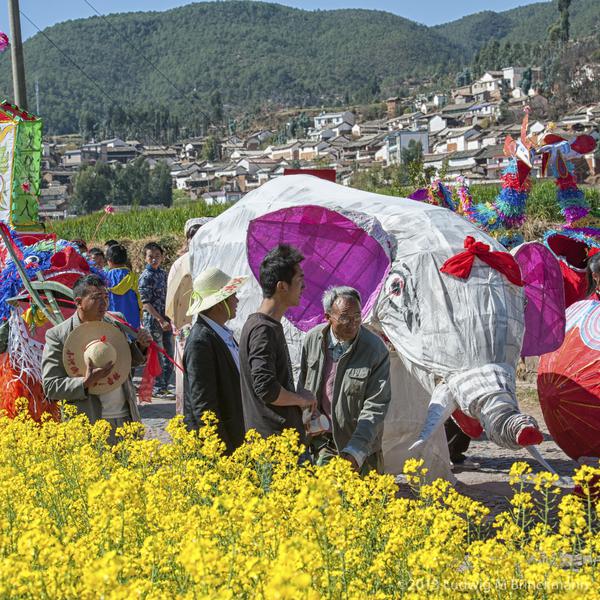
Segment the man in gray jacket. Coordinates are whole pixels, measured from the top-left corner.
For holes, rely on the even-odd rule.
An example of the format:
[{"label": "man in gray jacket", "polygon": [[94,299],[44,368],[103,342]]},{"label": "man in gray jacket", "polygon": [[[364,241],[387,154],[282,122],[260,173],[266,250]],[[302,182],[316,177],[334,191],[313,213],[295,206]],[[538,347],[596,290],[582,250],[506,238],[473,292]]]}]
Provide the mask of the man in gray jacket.
[{"label": "man in gray jacket", "polygon": [[358,290],[343,286],[329,289],[323,296],[323,305],[327,323],[314,328],[308,333],[303,346],[298,390],[306,389],[316,395],[319,411],[326,416],[329,422],[328,431],[312,437],[310,444],[317,464],[325,464],[334,456],[338,455],[349,460],[355,469],[363,473],[373,469],[382,470],[381,439],[384,419],[390,402],[391,394],[389,378],[389,352],[382,340],[375,334],[361,325],[361,298]]},{"label": "man in gray jacket", "polygon": [[[79,412],[86,414],[91,424],[104,417],[112,426],[109,442],[115,443],[114,430],[124,422],[141,420],[137,406],[135,391],[130,376],[126,380],[122,387],[123,406],[118,418],[107,418],[101,398],[90,393],[89,389],[106,377],[112,368],[112,363],[102,368],[95,368],[88,362],[86,372],[83,377],[69,377],[63,362],[63,347],[70,333],[83,322],[106,320],[105,316],[108,306],[108,291],[102,279],[94,274],[81,277],[75,284],[73,290],[77,309],[73,316],[47,331],[42,360],[43,388],[49,400],[65,400],[75,406]],[[145,353],[152,340],[148,332],[140,328],[136,341],[129,344],[133,367],[145,363]]]}]

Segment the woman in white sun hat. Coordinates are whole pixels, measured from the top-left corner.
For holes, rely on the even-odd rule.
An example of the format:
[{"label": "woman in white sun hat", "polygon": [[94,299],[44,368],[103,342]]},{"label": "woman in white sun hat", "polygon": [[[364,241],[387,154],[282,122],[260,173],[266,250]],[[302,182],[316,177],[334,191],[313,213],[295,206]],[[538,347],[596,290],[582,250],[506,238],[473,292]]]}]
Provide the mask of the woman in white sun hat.
[{"label": "woman in white sun hat", "polygon": [[225,323],[235,317],[238,303],[237,292],[248,277],[233,278],[216,268],[209,268],[198,275],[194,281],[188,315],[198,317],[186,342],[184,354],[184,403],[183,408],[184,420],[189,429],[198,429],[203,425],[202,416],[207,411],[213,411],[218,419],[218,432],[229,454],[243,443],[245,433],[241,399],[238,345]]}]

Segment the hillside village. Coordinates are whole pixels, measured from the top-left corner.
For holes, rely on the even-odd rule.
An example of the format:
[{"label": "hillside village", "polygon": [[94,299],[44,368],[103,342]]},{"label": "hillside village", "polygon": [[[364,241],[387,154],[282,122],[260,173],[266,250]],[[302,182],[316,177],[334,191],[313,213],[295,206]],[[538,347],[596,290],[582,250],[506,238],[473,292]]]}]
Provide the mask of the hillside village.
[{"label": "hillside village", "polygon": [[[39,214],[46,219],[66,218],[74,213],[72,198],[75,177],[81,166],[101,161],[108,164],[125,164],[142,157],[152,170],[161,160],[169,166],[173,189],[194,199],[203,199],[209,204],[237,201],[245,194],[273,178],[283,175],[286,168],[334,168],[339,183],[350,186],[356,174],[370,169],[403,163],[403,152],[419,143],[422,150],[423,167],[443,171],[449,180],[461,174],[473,181],[496,182],[508,161],[502,150],[507,135],[518,138],[524,107],[531,108],[530,131],[541,132],[548,122],[549,103],[536,86],[541,76],[541,68],[529,69],[527,85],[523,85],[525,68],[511,67],[496,71],[486,71],[478,80],[451,90],[449,94],[414,95],[411,99],[391,97],[385,102],[386,116],[370,121],[352,111],[324,112],[315,116],[302,139],[290,137],[282,143],[275,144],[276,132],[268,129],[255,131],[248,135],[211,136],[183,139],[169,146],[146,145],[136,140],[111,139],[88,142],[68,151],[63,143],[44,142],[44,172]],[[600,102],[576,108],[555,120],[555,132],[567,136],[577,132],[597,133],[600,122]],[[600,64],[587,64],[574,73],[573,86],[584,80],[595,81],[600,77]],[[600,156],[586,155],[580,178],[593,178],[600,173]],[[211,160],[203,160],[209,138],[216,146]],[[538,174],[542,164],[536,163],[532,174]]]}]

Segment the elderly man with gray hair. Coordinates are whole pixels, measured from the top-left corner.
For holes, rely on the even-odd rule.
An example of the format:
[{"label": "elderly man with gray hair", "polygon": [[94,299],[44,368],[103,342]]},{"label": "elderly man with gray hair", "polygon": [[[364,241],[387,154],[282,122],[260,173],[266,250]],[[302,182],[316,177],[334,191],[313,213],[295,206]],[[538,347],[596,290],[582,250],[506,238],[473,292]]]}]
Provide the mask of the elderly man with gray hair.
[{"label": "elderly man with gray hair", "polygon": [[302,350],[301,369],[298,386],[313,393],[317,399],[317,409],[321,414],[313,414],[309,429],[311,449],[317,465],[325,464],[338,455],[350,461],[354,469],[363,473],[375,469],[382,473],[381,440],[384,420],[391,398],[389,375],[390,363],[388,350],[383,341],[374,333],[362,325],[360,293],[352,287],[341,286],[328,289],[323,296],[323,305],[327,322],[312,329],[306,336]]}]

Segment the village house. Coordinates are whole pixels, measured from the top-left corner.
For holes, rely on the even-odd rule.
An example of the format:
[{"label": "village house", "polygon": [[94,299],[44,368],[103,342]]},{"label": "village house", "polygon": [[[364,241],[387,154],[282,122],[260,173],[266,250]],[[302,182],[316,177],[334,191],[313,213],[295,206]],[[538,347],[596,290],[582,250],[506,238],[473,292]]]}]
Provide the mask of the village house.
[{"label": "village house", "polygon": [[432,115],[428,123],[428,128],[430,135],[434,135],[439,132],[445,129],[450,128],[458,127],[462,124],[459,120],[454,118],[450,116],[440,114]]},{"label": "village house", "polygon": [[477,103],[470,106],[463,116],[463,122],[467,125],[476,125],[484,120],[491,121],[495,121],[500,115],[499,102],[486,102],[484,103]]},{"label": "village house", "polygon": [[221,149],[221,155],[223,159],[230,159],[234,151],[245,148],[244,141],[240,137],[236,135],[232,135],[222,141],[220,145]]},{"label": "village house", "polygon": [[503,170],[507,167],[510,159],[504,153],[504,149],[503,145],[487,145],[482,150],[477,157],[483,168],[485,173],[486,179],[499,181]]},{"label": "village house", "polygon": [[54,183],[49,186],[40,189],[38,214],[41,220],[50,220],[63,219],[67,218],[69,201],[68,186]]},{"label": "village house", "polygon": [[155,161],[164,161],[170,164],[176,161],[178,157],[177,152],[174,148],[163,146],[146,146],[142,148],[141,155],[148,160]]},{"label": "village house", "polygon": [[559,126],[565,129],[583,131],[598,127],[600,114],[600,104],[596,104],[594,105],[581,106],[568,114],[563,116],[558,123]]},{"label": "village house", "polygon": [[288,161],[299,160],[299,158],[301,143],[296,140],[292,141],[292,142],[282,146],[276,146],[267,148],[266,153],[270,159],[275,161],[283,159]]},{"label": "village house", "polygon": [[506,81],[509,88],[511,89],[515,89],[520,87],[523,79],[523,75],[526,70],[524,67],[508,67],[502,69],[502,78]]},{"label": "village house", "polygon": [[72,181],[77,172],[71,169],[58,168],[42,171],[42,185],[48,187],[54,184],[59,184],[67,186],[69,192],[72,191]]},{"label": "village house", "polygon": [[472,96],[472,92],[471,85],[464,85],[451,90],[451,95],[454,102],[457,103],[459,102],[455,99],[458,97],[467,97]]},{"label": "village house", "polygon": [[128,144],[120,138],[116,137],[111,139],[105,140],[98,142],[92,142],[82,145],[81,150],[81,162],[94,162],[98,161],[107,162],[118,162],[124,164],[133,160],[139,156],[139,150],[135,147]]},{"label": "village house", "polygon": [[471,150],[459,151],[451,153],[447,156],[448,166],[447,171],[449,175],[463,175],[475,178],[483,179],[485,176],[485,171],[480,165],[479,157],[482,151],[481,149]]},{"label": "village house", "polygon": [[273,136],[274,132],[267,130],[261,130],[254,133],[247,137],[244,143],[245,148],[248,150],[259,150],[263,144],[267,143]]},{"label": "village house", "polygon": [[381,119],[377,120],[368,121],[363,123],[356,123],[352,128],[352,136],[356,138],[366,135],[377,134],[383,132],[388,131],[388,128],[386,119]]},{"label": "village house", "polygon": [[462,123],[464,119],[464,115],[469,109],[469,108],[475,104],[473,101],[468,103],[463,103],[451,104],[446,106],[440,111],[443,118],[450,118]]},{"label": "village house", "polygon": [[447,129],[439,133],[440,142],[433,148],[434,153],[445,153],[460,152],[468,150],[467,145],[469,139],[479,135],[481,128],[477,126],[468,126],[464,127]]},{"label": "village house", "polygon": [[486,91],[490,93],[491,97],[500,98],[500,97],[505,85],[504,80],[504,75],[503,71],[486,71],[483,76],[476,80],[471,86],[472,94],[476,95],[481,92]]},{"label": "village house", "polygon": [[210,192],[206,192],[201,195],[201,199],[209,206],[221,204],[232,204],[239,201],[243,197],[243,193],[239,191],[231,191],[222,189],[220,190]]},{"label": "village house", "polygon": [[219,180],[216,175],[218,171],[222,170],[225,165],[221,163],[213,163],[206,161],[199,164],[193,163],[170,173],[177,189],[188,191],[192,197],[196,198],[206,191],[212,191]]},{"label": "village house", "polygon": [[302,161],[308,161],[318,159],[329,154],[331,147],[329,143],[322,141],[303,141],[299,148],[298,159]]},{"label": "village house", "polygon": [[386,134],[384,140],[384,145],[376,154],[374,159],[382,161],[387,165],[402,162],[402,150],[408,149],[412,142],[421,144],[422,152],[425,154],[429,153],[429,136],[427,130],[419,130],[415,131],[409,130],[399,130]]},{"label": "village house", "polygon": [[400,97],[391,97],[386,100],[386,110],[388,118],[392,118],[396,116],[400,105]]},{"label": "village house", "polygon": [[194,137],[186,138],[181,143],[180,157],[182,160],[193,161],[201,157],[206,143],[206,136],[196,136]]},{"label": "village house", "polygon": [[449,155],[445,153],[439,153],[435,154],[423,154],[423,165],[424,169],[432,168],[436,171],[440,171],[444,165],[444,161],[446,160]]},{"label": "village house", "polygon": [[332,129],[344,123],[348,123],[351,127],[356,122],[355,114],[350,111],[342,111],[344,112],[332,113],[326,113],[324,112],[314,118],[314,129],[319,130],[328,128]]},{"label": "village house", "polygon": [[420,110],[406,114],[400,115],[392,119],[388,119],[386,122],[388,130],[403,129],[416,129],[421,126],[426,126],[428,119]]},{"label": "village house", "polygon": [[83,162],[81,148],[76,150],[69,150],[64,153],[61,160],[61,165],[66,168],[80,168]]},{"label": "village house", "polygon": [[352,128],[352,137],[358,138],[364,135],[375,135],[384,131],[388,131],[388,128],[386,119],[377,119],[373,121],[367,121],[364,123],[356,123]]},{"label": "village house", "polygon": [[344,161],[373,161],[377,152],[384,144],[386,133],[380,133],[380,134],[364,136],[356,140],[351,141],[343,147],[342,156]]}]

